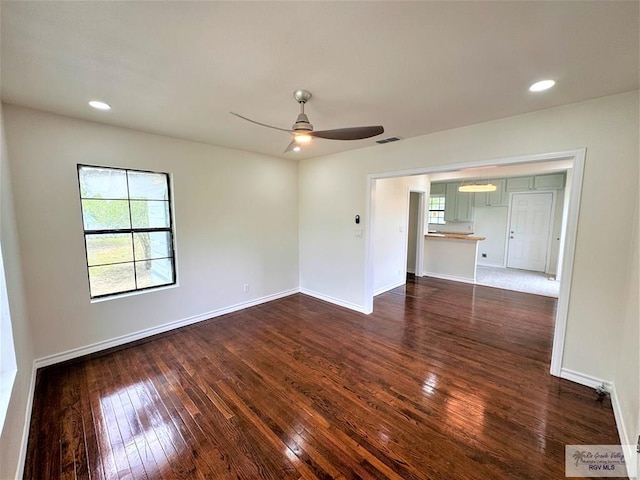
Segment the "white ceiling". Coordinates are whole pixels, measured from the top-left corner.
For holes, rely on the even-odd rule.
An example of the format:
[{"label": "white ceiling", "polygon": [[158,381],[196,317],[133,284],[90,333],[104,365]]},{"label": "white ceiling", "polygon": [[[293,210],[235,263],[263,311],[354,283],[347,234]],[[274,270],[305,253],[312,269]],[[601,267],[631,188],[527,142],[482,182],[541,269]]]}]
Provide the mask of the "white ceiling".
[{"label": "white ceiling", "polygon": [[[307,158],[374,144],[375,139],[343,142],[316,139],[304,152],[281,154],[289,141],[287,134],[245,122],[228,114],[230,110],[266,123],[289,129],[299,111],[291,92],[302,87],[314,93],[306,111],[316,130],[350,126],[383,124],[386,136],[410,137],[635,89],[639,86],[639,1],[439,2],[119,2],[1,1],[1,92],[3,101],[67,115],[191,140],[289,158]],[[530,94],[527,89],[534,80],[554,78],[559,84],[547,93]],[[97,112],[86,105],[89,99],[101,99],[114,106],[110,112]]]}]

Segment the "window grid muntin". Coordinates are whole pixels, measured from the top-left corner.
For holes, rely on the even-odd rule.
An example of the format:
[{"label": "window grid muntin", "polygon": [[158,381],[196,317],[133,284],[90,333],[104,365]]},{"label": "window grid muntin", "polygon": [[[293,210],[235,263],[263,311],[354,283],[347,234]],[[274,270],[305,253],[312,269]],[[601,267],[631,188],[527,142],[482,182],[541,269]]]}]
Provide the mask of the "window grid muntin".
[{"label": "window grid muntin", "polygon": [[[85,256],[87,267],[87,275],[91,299],[97,299],[160,288],[176,284],[177,274],[175,266],[175,241],[173,229],[173,214],[171,206],[171,185],[168,173],[113,167],[98,166],[94,165],[78,164],[77,168],[83,230],[85,249]],[[168,215],[168,227],[146,228],[133,228],[133,221],[131,211],[131,200],[151,200],[149,199],[131,199],[129,195],[129,172],[145,173],[165,176],[167,199],[157,200],[152,198],[151,201],[165,202],[167,206],[166,210]],[[118,200],[126,200],[128,204],[129,218],[131,228],[103,229],[84,229],[84,212],[82,200],[95,200],[99,201]],[[125,172],[127,183],[127,199],[118,198],[114,199],[105,198],[83,197],[82,192],[81,172],[82,168],[106,169]],[[87,235],[123,234],[130,233],[132,249],[133,261],[129,262],[119,262],[95,265],[89,266],[88,259]],[[123,265],[132,264],[134,275],[134,284],[137,288],[98,295],[92,295],[91,290],[90,268],[114,265]],[[150,233],[153,232],[163,232],[168,233],[171,256],[139,260],[135,260],[135,248],[133,244],[133,234],[138,233]],[[145,287],[138,287],[136,264],[148,261],[170,259],[171,269],[171,280],[167,283]]]},{"label": "window grid muntin", "polygon": [[428,223],[435,224],[446,224],[445,217],[445,195],[433,195],[435,196],[430,196],[429,203]]}]

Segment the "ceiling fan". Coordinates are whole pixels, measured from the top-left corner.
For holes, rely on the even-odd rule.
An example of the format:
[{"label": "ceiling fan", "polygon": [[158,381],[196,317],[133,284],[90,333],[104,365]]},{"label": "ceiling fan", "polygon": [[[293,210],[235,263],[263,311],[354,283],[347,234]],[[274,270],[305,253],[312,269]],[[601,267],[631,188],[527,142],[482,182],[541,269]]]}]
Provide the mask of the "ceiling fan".
[{"label": "ceiling fan", "polygon": [[284,151],[286,153],[293,151],[300,151],[301,147],[300,145],[311,141],[313,137],[334,140],[357,140],[369,138],[380,134],[384,132],[383,126],[368,126],[352,127],[318,131],[314,131],[313,127],[304,111],[305,103],[310,99],[312,95],[309,91],[301,89],[294,91],[293,95],[295,99],[300,105],[300,112],[296,120],[291,129],[286,129],[262,123],[248,118],[233,112],[231,114],[249,122],[262,126],[290,133],[293,137],[290,143]]}]

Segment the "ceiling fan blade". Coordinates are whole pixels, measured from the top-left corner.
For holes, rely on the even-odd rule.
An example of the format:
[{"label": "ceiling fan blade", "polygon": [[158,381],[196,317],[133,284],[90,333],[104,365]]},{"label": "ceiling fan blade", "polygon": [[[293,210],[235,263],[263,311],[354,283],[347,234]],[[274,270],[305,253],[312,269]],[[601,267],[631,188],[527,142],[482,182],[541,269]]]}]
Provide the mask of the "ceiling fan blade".
[{"label": "ceiling fan blade", "polygon": [[242,119],[255,124],[266,127],[286,132],[291,133],[292,133],[292,130],[286,129],[281,128],[266,124],[253,120],[238,114],[234,112],[228,112],[231,114]]},{"label": "ceiling fan blade", "polygon": [[309,132],[309,135],[315,137],[333,140],[356,140],[369,138],[380,134],[384,132],[384,128],[381,126],[364,126],[360,127],[355,127]]},{"label": "ceiling fan blade", "polygon": [[295,141],[296,140],[292,140],[286,148],[283,153],[287,153],[293,151],[294,149],[297,145]]}]

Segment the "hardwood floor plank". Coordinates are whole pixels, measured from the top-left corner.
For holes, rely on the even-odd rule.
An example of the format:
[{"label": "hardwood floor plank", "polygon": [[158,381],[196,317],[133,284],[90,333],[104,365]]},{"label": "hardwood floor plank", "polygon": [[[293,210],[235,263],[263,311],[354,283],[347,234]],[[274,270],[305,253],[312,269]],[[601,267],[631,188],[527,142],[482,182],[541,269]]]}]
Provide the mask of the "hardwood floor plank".
[{"label": "hardwood floor plank", "polygon": [[60,421],[60,437],[61,479],[90,479],[89,466],[86,448],[85,427],[81,409],[82,405],[80,399],[80,373],[77,369],[64,372],[60,379],[61,385],[61,401],[60,405],[62,417]]},{"label": "hardwood floor plank", "polygon": [[121,479],[378,479],[564,479],[564,449],[567,444],[616,444],[618,440],[610,402],[597,403],[594,390],[548,375],[557,300],[551,298],[426,278],[410,278],[406,285],[376,297],[374,314],[363,315],[299,294],[194,325],[100,355],[39,370],[24,478],[43,480],[61,478]]},{"label": "hardwood floor plank", "polygon": [[106,420],[103,414],[101,403],[101,394],[99,385],[102,374],[98,367],[100,365],[98,361],[88,361],[85,366],[85,373],[87,378],[88,392],[89,396],[88,401],[91,411],[96,442],[96,447],[99,453],[105,479],[113,479],[118,478],[115,457],[112,452],[106,425]]},{"label": "hardwood floor plank", "polygon": [[[165,403],[170,410],[173,419],[179,417],[181,421],[175,425],[180,431],[186,444],[191,451],[197,470],[206,478],[228,478],[229,474],[222,452],[202,429],[196,420],[196,415],[200,413],[191,399],[185,394],[183,389],[186,383],[177,376],[173,369],[169,367],[166,356],[160,356],[154,351],[149,351],[148,356],[154,360],[150,367],[156,367],[166,381],[156,386],[161,396],[169,400]],[[208,452],[203,456],[202,451]]]},{"label": "hardwood floor plank", "polygon": [[107,357],[104,357],[99,361],[100,365],[99,370],[101,374],[99,382],[99,392],[98,407],[100,411],[103,422],[101,426],[108,442],[108,447],[107,456],[112,462],[116,470],[110,473],[109,478],[128,479],[133,477],[129,461],[125,452],[125,444],[123,440],[118,422],[118,418],[113,407],[113,398],[115,391],[109,368],[109,364],[112,360]]}]

